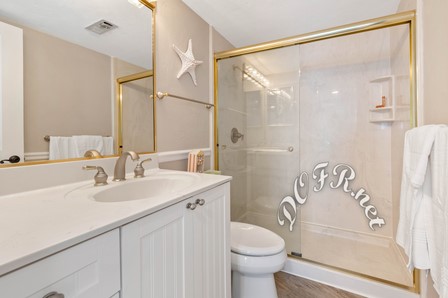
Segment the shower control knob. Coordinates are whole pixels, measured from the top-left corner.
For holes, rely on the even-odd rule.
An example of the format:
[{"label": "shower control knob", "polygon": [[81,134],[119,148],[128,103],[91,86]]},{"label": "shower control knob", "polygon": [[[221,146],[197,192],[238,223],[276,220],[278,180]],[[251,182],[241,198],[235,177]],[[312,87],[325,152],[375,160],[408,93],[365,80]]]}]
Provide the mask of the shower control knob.
[{"label": "shower control knob", "polygon": [[186,206],[186,208],[191,210],[195,210],[197,206],[195,203],[188,203]]},{"label": "shower control knob", "polygon": [[244,135],[239,132],[237,128],[232,128],[231,133],[231,140],[234,144],[235,143],[241,138],[242,141],[244,139]]},{"label": "shower control knob", "polygon": [[203,206],[205,204],[205,200],[203,199],[196,199],[195,203],[201,206]]}]

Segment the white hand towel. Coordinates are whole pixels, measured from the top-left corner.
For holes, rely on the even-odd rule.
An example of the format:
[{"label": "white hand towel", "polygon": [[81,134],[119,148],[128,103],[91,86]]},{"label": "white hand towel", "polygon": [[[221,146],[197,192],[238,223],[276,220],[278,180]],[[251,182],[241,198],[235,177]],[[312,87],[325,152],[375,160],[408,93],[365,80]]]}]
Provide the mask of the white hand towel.
[{"label": "white hand towel", "polygon": [[72,137],[64,137],[50,136],[49,149],[49,160],[55,160],[71,158],[77,157],[76,149],[75,151]]},{"label": "white hand towel", "polygon": [[[424,214],[417,216],[417,213],[420,209],[423,196],[423,186],[426,176],[429,157],[432,149],[436,133],[439,127],[436,125],[429,125],[412,129],[406,132],[405,139],[403,161],[403,169],[400,200],[400,216],[397,231],[396,239],[398,244],[402,246],[409,258],[409,267],[413,269],[416,258],[422,260],[417,262],[418,264],[427,267],[429,256],[429,252],[420,245],[417,253],[414,258],[413,253],[414,233],[417,235],[415,242],[421,244],[425,241],[426,235],[422,230],[424,227],[424,222],[428,215]],[[417,217],[418,219],[415,232],[414,225]],[[427,208],[423,208],[423,212]]]},{"label": "white hand towel", "polygon": [[431,275],[434,282],[434,287],[441,297],[448,297],[448,127],[444,126],[439,128],[435,138],[433,150],[431,154],[432,190],[432,204],[431,208],[433,217],[431,219],[430,224],[428,244],[430,253],[431,265]]},{"label": "white hand towel", "polygon": [[84,157],[85,152],[89,150],[96,150],[102,154],[103,154],[104,150],[104,145],[103,138],[102,136],[88,135],[80,135],[76,136],[73,136],[73,142],[75,147],[76,157]]},{"label": "white hand towel", "polygon": [[430,256],[428,244],[429,235],[428,234],[432,216],[431,202],[432,198],[430,165],[428,164],[426,173],[426,177],[422,186],[421,193],[421,198],[414,198],[414,200],[421,199],[421,203],[417,208],[412,230],[412,262],[408,262],[417,268],[422,269],[430,269]]},{"label": "white hand towel", "polygon": [[103,137],[103,150],[99,152],[104,156],[111,155],[113,155],[114,154],[113,147],[114,149],[113,138],[114,137]]}]

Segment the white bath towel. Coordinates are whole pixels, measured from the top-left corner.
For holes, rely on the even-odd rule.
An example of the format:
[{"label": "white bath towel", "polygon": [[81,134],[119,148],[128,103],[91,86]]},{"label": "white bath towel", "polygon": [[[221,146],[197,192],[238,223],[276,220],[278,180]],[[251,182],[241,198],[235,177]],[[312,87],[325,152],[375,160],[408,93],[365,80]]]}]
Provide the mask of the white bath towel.
[{"label": "white bath towel", "polygon": [[104,151],[100,152],[103,156],[112,155],[114,154],[113,147],[114,149],[113,138],[114,137],[103,137],[103,150]]},{"label": "white bath towel", "polygon": [[55,160],[71,158],[77,157],[77,151],[75,150],[72,137],[64,137],[50,136],[49,149],[49,159],[51,160]]},{"label": "white bath towel", "polygon": [[77,157],[84,157],[85,152],[89,150],[96,150],[102,154],[103,156],[104,148],[103,136],[89,135],[76,135],[72,137],[75,148],[75,150]]},{"label": "white bath towel", "polygon": [[[428,215],[426,212],[428,204],[425,203],[422,209],[423,190],[428,189],[428,185],[424,187],[429,159],[430,154],[434,143],[435,136],[439,126],[435,125],[429,125],[412,129],[406,132],[405,138],[403,162],[403,169],[400,199],[400,215],[396,238],[398,244],[402,246],[409,258],[409,268],[412,269],[416,263],[422,269],[429,268],[429,252],[427,246],[427,237],[425,228]],[[418,211],[423,212],[417,216]],[[427,185],[430,180],[426,180]]]},{"label": "white bath towel", "polygon": [[440,127],[435,137],[434,146],[430,160],[431,164],[432,184],[432,217],[430,221],[428,245],[430,253],[431,265],[431,275],[434,282],[434,287],[441,297],[448,297],[448,126]]},{"label": "white bath towel", "polygon": [[[412,262],[408,262],[415,267],[421,269],[431,269],[430,254],[428,244],[430,236],[428,234],[431,229],[432,209],[431,201],[432,201],[431,177],[430,164],[427,164],[426,177],[422,186],[421,201],[420,205],[417,208],[414,223],[412,229]],[[418,197],[413,199],[419,199]]]}]

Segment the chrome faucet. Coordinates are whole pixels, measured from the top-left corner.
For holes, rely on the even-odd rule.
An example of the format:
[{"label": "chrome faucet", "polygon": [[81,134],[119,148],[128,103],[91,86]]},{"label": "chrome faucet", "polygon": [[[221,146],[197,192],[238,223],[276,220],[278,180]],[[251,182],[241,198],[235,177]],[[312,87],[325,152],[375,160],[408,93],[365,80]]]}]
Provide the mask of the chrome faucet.
[{"label": "chrome faucet", "polygon": [[121,154],[121,155],[117,160],[115,165],[113,182],[114,181],[122,181],[126,180],[125,177],[125,168],[127,156],[130,156],[133,161],[139,160],[139,155],[133,151],[126,151]]}]

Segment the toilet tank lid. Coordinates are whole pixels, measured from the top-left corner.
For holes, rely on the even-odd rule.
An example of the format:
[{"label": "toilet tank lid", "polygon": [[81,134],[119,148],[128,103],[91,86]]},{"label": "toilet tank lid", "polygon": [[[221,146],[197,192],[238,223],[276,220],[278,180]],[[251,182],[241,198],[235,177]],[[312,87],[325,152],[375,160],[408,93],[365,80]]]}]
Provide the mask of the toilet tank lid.
[{"label": "toilet tank lid", "polygon": [[251,256],[264,256],[273,255],[281,252],[285,247],[285,243],[282,238],[270,230],[254,225],[237,222],[231,222],[231,250],[235,253]]}]

